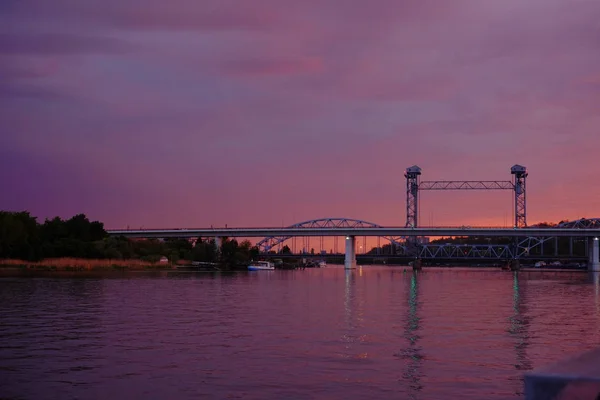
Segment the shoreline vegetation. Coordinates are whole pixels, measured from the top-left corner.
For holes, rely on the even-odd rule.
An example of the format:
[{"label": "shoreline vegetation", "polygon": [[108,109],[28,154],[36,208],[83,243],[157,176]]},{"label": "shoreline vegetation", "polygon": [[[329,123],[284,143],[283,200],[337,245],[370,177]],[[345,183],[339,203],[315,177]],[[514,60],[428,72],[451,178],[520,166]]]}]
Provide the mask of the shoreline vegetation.
[{"label": "shoreline vegetation", "polygon": [[124,237],[109,236],[104,228],[104,224],[98,221],[90,221],[85,214],[78,214],[67,220],[56,217],[40,223],[26,211],[16,212],[0,211],[0,265],[35,270],[108,270],[112,269],[145,270],[173,269],[178,265],[189,265],[193,263],[218,263],[220,271],[238,270],[242,264],[247,266],[252,260],[258,258],[259,250],[249,240],[240,241],[223,237],[219,253],[217,252],[214,239],[199,238],[191,239],[131,239]]},{"label": "shoreline vegetation", "polygon": [[32,261],[16,259],[0,259],[0,269],[15,269],[33,271],[173,271],[191,269],[199,271],[224,271],[247,270],[247,266],[245,264],[239,264],[229,268],[219,263],[198,263],[187,260],[179,260],[175,263],[165,262],[153,262],[136,259],[100,259],[68,258],[53,258],[36,261]]},{"label": "shoreline vegetation", "polygon": [[0,259],[0,268],[14,268],[31,270],[50,271],[94,271],[117,270],[171,270],[176,268],[175,265],[167,263],[153,262],[131,259],[127,260],[117,259],[94,259],[72,258],[52,258],[36,261],[31,261],[15,259]]}]

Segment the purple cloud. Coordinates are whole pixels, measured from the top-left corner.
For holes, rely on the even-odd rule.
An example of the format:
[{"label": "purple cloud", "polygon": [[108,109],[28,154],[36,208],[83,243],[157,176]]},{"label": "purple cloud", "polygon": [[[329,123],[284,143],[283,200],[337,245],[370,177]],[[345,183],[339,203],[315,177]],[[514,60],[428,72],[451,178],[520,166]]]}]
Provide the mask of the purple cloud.
[{"label": "purple cloud", "polygon": [[132,49],[120,41],[112,38],[61,34],[54,33],[36,34],[20,33],[18,34],[0,34],[0,54],[11,55],[25,55],[32,54],[37,56],[58,55],[65,55],[91,53],[104,53],[123,52]]}]

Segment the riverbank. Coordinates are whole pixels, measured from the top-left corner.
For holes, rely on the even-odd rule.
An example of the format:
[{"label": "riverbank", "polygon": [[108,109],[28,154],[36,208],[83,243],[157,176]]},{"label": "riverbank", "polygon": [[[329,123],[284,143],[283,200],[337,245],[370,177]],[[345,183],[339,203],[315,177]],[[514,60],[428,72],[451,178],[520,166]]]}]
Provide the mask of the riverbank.
[{"label": "riverbank", "polygon": [[219,263],[194,262],[187,260],[180,260],[176,263],[166,262],[152,262],[136,259],[94,259],[72,258],[53,258],[37,261],[29,261],[13,259],[0,259],[0,270],[5,272],[9,270],[16,271],[39,272],[74,272],[78,273],[85,272],[138,271],[196,271],[200,272],[205,271],[220,271],[224,272],[243,271],[247,271],[247,263],[231,265]]},{"label": "riverbank", "polygon": [[47,271],[95,271],[118,270],[171,270],[176,267],[170,263],[150,262],[140,260],[102,259],[61,258],[51,258],[38,261],[29,261],[10,259],[4,259],[0,260],[0,268],[5,268]]}]

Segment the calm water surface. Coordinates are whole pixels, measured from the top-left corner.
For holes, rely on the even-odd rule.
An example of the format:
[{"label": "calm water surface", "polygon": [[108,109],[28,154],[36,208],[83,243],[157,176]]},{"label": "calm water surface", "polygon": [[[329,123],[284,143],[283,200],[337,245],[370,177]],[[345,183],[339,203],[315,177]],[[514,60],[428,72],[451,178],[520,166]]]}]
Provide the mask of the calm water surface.
[{"label": "calm water surface", "polygon": [[187,273],[150,275],[133,273],[109,278],[0,278],[0,398],[19,399],[426,399],[506,399],[522,397],[522,374],[528,370],[597,346],[600,341],[600,292],[597,279],[585,273],[545,272],[511,272],[495,270],[435,269],[418,273],[391,267],[363,267],[352,271],[330,266],[320,269],[297,271],[263,271],[228,275]]}]

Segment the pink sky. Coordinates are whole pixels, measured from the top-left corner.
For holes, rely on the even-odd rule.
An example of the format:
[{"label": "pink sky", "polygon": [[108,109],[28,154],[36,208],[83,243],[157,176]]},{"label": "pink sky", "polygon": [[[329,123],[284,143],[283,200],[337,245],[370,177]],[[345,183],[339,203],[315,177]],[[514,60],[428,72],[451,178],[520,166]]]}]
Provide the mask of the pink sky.
[{"label": "pink sky", "polygon": [[[40,219],[84,213],[111,228],[134,227],[279,226],[322,217],[357,218],[385,225],[405,225],[404,169],[416,163],[423,169],[423,180],[509,180],[513,163],[528,167],[528,223],[600,216],[599,151],[600,138],[600,3],[596,0],[376,0],[362,1],[332,0],[170,0],[6,0],[0,4],[0,210],[29,210]],[[503,225],[512,221],[511,192],[422,192],[421,221],[423,225]]]}]

